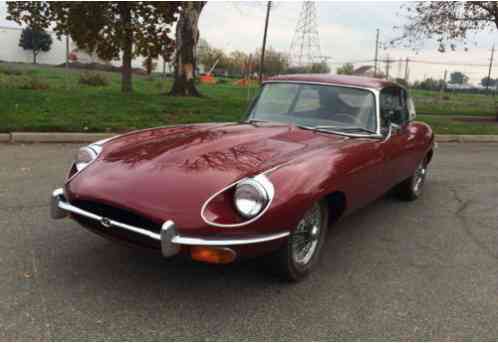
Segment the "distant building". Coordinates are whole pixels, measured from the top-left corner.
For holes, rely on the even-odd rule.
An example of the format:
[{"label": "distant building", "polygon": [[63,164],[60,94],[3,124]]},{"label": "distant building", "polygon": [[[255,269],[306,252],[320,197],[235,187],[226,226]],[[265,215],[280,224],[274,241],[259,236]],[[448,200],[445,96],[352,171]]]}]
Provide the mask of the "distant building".
[{"label": "distant building", "polygon": [[[25,50],[19,46],[19,42],[22,30],[22,28],[18,28],[4,27],[0,26],[0,40],[1,44],[0,53],[0,60],[3,61],[11,62],[32,63],[33,59],[32,51],[28,50]],[[52,37],[52,43],[50,51],[46,52],[47,53],[41,52],[38,56],[38,63],[43,64],[48,64],[57,65],[65,62],[65,52],[66,50],[65,41],[58,40],[54,32],[48,32]]]},{"label": "distant building", "polygon": [[[447,83],[446,85],[446,89],[451,90],[470,90],[479,91],[484,90],[487,88],[481,85],[465,84]],[[490,89],[493,89],[493,87],[490,87]]]},{"label": "distant building", "polygon": [[[22,63],[32,63],[33,58],[31,50],[25,50],[19,46],[19,42],[22,31],[22,28],[16,28],[0,26],[0,61]],[[59,65],[66,62],[66,41],[64,36],[59,40],[54,32],[48,31],[52,38],[52,42],[51,49],[47,52],[41,52],[38,56],[38,64]],[[102,63],[106,63],[95,56],[78,49],[75,43],[69,38],[69,51],[76,56],[78,62],[85,63],[90,63],[95,62]],[[144,59],[140,56],[132,60],[133,68],[142,68],[142,63]],[[160,73],[163,69],[163,63],[161,58],[159,58],[155,71]],[[115,60],[110,62],[113,65],[120,66],[122,61]],[[167,63],[166,71],[170,73],[172,68],[171,63]]]}]

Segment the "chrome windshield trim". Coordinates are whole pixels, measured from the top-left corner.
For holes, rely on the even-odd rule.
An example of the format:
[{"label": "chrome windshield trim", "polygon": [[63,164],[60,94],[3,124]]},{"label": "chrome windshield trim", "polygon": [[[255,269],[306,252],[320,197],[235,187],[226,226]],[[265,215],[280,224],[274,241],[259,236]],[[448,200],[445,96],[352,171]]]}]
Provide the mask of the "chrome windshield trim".
[{"label": "chrome windshield trim", "polygon": [[[350,85],[346,85],[338,83],[316,82],[311,81],[281,80],[267,80],[269,81],[264,81],[262,85],[276,83],[281,83],[304,84],[319,85],[328,86],[332,86],[339,87],[350,88],[369,91],[373,93],[375,99],[376,115],[377,126],[376,131],[377,135],[382,137],[381,129],[380,106],[380,90],[376,88],[365,87],[359,86]],[[248,117],[249,119],[250,115],[249,113]]]}]

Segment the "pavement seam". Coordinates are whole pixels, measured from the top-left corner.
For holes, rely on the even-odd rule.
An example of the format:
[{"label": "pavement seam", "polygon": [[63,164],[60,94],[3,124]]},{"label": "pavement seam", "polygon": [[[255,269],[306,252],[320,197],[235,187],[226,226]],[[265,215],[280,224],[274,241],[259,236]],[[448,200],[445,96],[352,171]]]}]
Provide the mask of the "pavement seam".
[{"label": "pavement seam", "polygon": [[455,216],[461,221],[465,234],[469,237],[472,242],[478,246],[480,250],[486,253],[490,257],[498,261],[498,256],[477,238],[470,228],[468,223],[467,218],[464,214],[464,212],[472,202],[472,199],[468,200],[463,200],[458,193],[458,189],[452,188],[451,191],[455,199],[459,205],[458,209],[455,212]]}]

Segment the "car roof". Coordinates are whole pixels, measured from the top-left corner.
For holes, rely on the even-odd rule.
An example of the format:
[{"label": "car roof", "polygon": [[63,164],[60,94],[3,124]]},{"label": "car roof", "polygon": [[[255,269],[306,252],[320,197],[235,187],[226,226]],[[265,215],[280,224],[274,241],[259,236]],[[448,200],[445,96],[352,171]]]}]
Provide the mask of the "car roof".
[{"label": "car roof", "polygon": [[272,77],[265,81],[266,82],[278,81],[285,82],[285,81],[296,82],[322,83],[327,84],[351,86],[358,87],[376,89],[382,89],[388,87],[401,87],[401,86],[393,82],[386,80],[367,77],[344,75],[320,74],[290,74],[288,75],[280,75]]}]

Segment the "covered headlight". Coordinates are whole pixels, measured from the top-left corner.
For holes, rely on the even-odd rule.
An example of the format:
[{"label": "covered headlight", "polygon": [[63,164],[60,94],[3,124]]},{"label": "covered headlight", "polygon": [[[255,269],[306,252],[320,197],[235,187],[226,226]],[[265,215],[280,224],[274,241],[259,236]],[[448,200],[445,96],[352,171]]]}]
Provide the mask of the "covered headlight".
[{"label": "covered headlight", "polygon": [[79,149],[76,155],[75,162],[75,167],[78,172],[82,170],[86,167],[97,158],[101,150],[101,147],[97,145],[89,145],[91,146],[84,147]]},{"label": "covered headlight", "polygon": [[259,175],[258,177],[246,179],[237,184],[234,195],[234,201],[236,209],[241,216],[245,218],[253,218],[262,212],[267,206],[273,194],[273,186],[269,180],[263,175]]}]

